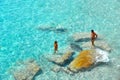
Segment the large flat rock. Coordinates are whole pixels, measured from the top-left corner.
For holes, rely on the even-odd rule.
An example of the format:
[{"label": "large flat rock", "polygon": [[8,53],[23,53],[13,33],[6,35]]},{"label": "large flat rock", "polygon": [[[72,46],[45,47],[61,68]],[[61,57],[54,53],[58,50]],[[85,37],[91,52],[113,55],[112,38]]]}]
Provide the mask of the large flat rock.
[{"label": "large flat rock", "polygon": [[25,63],[20,65],[13,73],[15,80],[32,80],[34,77],[41,69],[35,61],[27,61],[29,62],[25,62]]}]

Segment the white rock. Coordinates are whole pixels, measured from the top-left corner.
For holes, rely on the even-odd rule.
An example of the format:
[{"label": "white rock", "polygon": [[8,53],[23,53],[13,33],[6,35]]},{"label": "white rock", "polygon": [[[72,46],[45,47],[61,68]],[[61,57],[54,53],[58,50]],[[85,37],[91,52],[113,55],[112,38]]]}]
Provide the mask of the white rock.
[{"label": "white rock", "polygon": [[101,62],[109,62],[108,53],[107,51],[102,50],[98,48],[95,49],[96,53],[95,59],[96,63]]}]

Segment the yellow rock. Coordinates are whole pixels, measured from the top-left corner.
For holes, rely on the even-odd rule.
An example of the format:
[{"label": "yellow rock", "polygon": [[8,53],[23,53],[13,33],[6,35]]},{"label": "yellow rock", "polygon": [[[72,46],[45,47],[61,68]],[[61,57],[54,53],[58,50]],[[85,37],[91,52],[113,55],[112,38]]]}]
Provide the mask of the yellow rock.
[{"label": "yellow rock", "polygon": [[93,52],[92,50],[85,50],[83,51],[71,62],[69,66],[70,70],[77,72],[79,70],[83,68],[87,68],[91,66],[92,65],[94,61]]}]

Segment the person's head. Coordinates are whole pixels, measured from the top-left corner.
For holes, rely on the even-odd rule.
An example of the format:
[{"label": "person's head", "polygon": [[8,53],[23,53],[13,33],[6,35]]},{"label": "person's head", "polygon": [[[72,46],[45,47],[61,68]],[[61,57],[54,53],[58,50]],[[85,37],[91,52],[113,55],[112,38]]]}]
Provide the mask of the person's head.
[{"label": "person's head", "polygon": [[53,42],[56,44],[57,42],[58,41]]},{"label": "person's head", "polygon": [[91,30],[91,32],[94,32],[94,30]]}]

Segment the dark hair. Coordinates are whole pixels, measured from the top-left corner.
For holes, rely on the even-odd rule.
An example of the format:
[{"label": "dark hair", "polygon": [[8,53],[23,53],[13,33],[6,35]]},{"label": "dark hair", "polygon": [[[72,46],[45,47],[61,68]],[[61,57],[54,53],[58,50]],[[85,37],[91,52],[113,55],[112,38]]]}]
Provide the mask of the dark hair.
[{"label": "dark hair", "polygon": [[91,30],[91,32],[94,32],[94,30]]},{"label": "dark hair", "polygon": [[57,43],[57,41],[54,42]]}]

